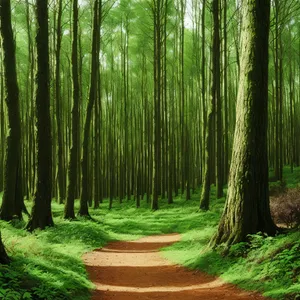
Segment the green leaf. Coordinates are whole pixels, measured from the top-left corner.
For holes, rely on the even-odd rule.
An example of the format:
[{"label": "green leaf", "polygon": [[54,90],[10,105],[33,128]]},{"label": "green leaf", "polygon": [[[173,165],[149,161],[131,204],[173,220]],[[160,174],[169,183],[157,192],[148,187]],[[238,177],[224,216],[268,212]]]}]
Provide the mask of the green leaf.
[{"label": "green leaf", "polygon": [[28,299],[32,299],[32,297],[30,293],[29,292],[25,292],[22,297],[22,299],[25,299],[23,300],[27,299],[30,300]]},{"label": "green leaf", "polygon": [[6,295],[7,291],[6,289],[0,288],[0,295]]}]

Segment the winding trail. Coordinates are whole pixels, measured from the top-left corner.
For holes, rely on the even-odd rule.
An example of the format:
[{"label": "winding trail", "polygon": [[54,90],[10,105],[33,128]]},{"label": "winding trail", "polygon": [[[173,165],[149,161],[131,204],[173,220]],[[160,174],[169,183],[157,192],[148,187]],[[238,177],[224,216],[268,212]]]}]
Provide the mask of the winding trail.
[{"label": "winding trail", "polygon": [[136,241],[123,241],[110,243],[107,247],[85,254],[83,258],[90,278],[96,287],[92,294],[92,300],[110,300],[114,299],[123,300],[146,300],[150,299],[177,300],[197,300],[201,299],[206,300],[214,299],[235,300],[243,300],[250,299],[255,300],[266,299],[255,293],[246,292],[230,284],[226,284],[219,278],[214,277],[198,271],[192,271],[181,266],[175,265],[161,256],[159,249],[170,245],[180,240],[180,234],[172,234],[170,235],[165,235],[145,237]]}]

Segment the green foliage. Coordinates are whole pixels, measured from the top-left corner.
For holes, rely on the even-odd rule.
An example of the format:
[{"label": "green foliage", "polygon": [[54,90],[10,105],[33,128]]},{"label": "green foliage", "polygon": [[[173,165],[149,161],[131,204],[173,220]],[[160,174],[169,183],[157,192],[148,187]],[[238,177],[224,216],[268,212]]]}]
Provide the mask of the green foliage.
[{"label": "green foliage", "polygon": [[249,247],[248,243],[244,242],[242,242],[231,246],[229,250],[229,256],[234,257],[245,257],[247,255],[249,248]]},{"label": "green foliage", "polygon": [[22,288],[20,284],[20,275],[18,271],[8,266],[0,265],[0,299],[9,299],[13,300],[14,299],[18,300],[19,299],[32,299],[32,296],[30,292],[26,291],[26,289]]}]

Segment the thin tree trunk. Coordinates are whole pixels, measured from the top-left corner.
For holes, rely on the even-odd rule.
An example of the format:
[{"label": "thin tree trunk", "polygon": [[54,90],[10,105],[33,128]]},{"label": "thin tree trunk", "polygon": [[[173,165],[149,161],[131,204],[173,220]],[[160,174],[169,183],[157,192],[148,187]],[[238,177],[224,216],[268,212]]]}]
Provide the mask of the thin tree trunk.
[{"label": "thin tree trunk", "polygon": [[82,159],[81,163],[82,171],[81,185],[80,208],[78,214],[81,216],[89,216],[88,207],[88,181],[88,159],[90,127],[92,116],[92,110],[97,97],[97,85],[99,62],[99,53],[100,49],[99,45],[100,41],[100,27],[102,22],[101,18],[102,12],[102,1],[94,0],[94,15],[93,28],[92,51],[92,64],[90,82],[90,86],[89,97],[84,127],[84,131],[82,151]]},{"label": "thin tree trunk", "polygon": [[216,110],[218,104],[220,84],[219,79],[220,69],[219,55],[220,57],[219,48],[220,44],[219,35],[219,0],[213,0],[212,4],[213,6],[214,27],[213,30],[213,55],[212,78],[212,82],[210,100],[210,104],[207,122],[208,122],[208,127],[206,132],[205,143],[205,171],[204,175],[202,191],[200,201],[200,209],[205,210],[209,210],[209,203],[210,189],[212,174],[211,157],[214,156],[214,151],[210,151],[215,148],[212,147],[214,139],[214,122],[215,118]]},{"label": "thin tree trunk", "polygon": [[161,49],[161,0],[155,0],[153,9],[154,17],[154,119],[153,117],[154,123],[154,136],[153,143],[154,147],[153,156],[153,176],[152,199],[151,206],[152,210],[158,210],[158,200],[161,181]]},{"label": "thin tree trunk", "polygon": [[57,146],[57,167],[58,189],[58,203],[62,203],[66,196],[65,183],[65,178],[63,162],[64,160],[63,145],[62,126],[61,122],[62,116],[61,110],[62,106],[61,101],[61,91],[60,87],[61,83],[60,78],[60,56],[62,37],[62,26],[61,22],[62,16],[62,0],[58,0],[58,5],[57,28],[56,35],[57,37],[55,55],[55,86],[56,114],[57,136],[58,145]]}]

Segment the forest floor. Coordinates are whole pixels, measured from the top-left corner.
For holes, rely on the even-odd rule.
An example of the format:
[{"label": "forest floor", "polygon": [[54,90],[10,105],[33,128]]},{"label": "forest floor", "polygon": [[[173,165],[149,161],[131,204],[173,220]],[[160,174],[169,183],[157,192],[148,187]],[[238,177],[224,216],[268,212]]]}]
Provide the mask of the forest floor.
[{"label": "forest floor", "polygon": [[[159,199],[159,210],[151,212],[150,205],[145,199],[141,201],[141,207],[136,209],[134,199],[114,200],[112,210],[108,209],[109,202],[106,198],[99,209],[89,209],[94,221],[79,218],[73,222],[63,220],[64,206],[52,201],[52,209],[55,226],[42,231],[37,230],[31,234],[24,229],[27,221],[26,215],[23,221],[14,220],[8,223],[0,220],[0,225],[3,241],[12,260],[10,266],[0,265],[0,299],[12,299],[83,300],[89,300],[95,285],[89,279],[82,257],[86,253],[102,247],[111,248],[124,241],[124,245],[128,245],[127,241],[135,241],[148,236],[168,234],[176,232],[181,235],[180,241],[169,245],[154,253],[148,254],[159,255],[168,260],[170,264],[179,265],[186,268],[184,272],[195,275],[204,272],[248,291],[257,291],[265,297],[288,300],[298,300],[300,296],[300,231],[292,231],[272,237],[267,237],[261,234],[251,235],[248,243],[242,243],[232,246],[227,252],[220,246],[214,251],[207,246],[216,229],[224,207],[225,196],[221,199],[215,198],[215,188],[212,188],[210,210],[205,212],[199,210],[200,189],[193,191],[192,199],[187,201],[184,194],[174,197],[174,203],[169,205],[166,199]],[[300,186],[300,168],[295,169],[293,174],[285,167],[285,181],[288,189]],[[168,279],[172,286],[179,284],[175,277]],[[272,183],[272,189],[281,189],[280,183]],[[118,286],[131,286],[126,282],[116,281]],[[110,256],[114,253],[97,251],[95,253]],[[31,212],[31,201],[26,201],[27,208]],[[112,285],[112,281],[103,281],[103,283]],[[163,276],[168,278],[170,274],[166,272]],[[184,271],[178,267],[164,266],[173,268]],[[80,202],[76,201],[76,212]],[[124,274],[124,280],[130,278]],[[141,283],[142,278],[135,278]],[[166,281],[160,286],[167,286]],[[99,266],[99,270],[106,266]],[[224,195],[227,191],[225,186]]]},{"label": "forest floor", "polygon": [[193,271],[175,264],[163,257],[160,253],[160,249],[171,245],[180,240],[181,234],[167,234],[146,237],[132,241],[125,241],[113,242],[104,247],[85,254],[83,258],[85,264],[91,280],[95,286],[92,296],[92,300],[130,300],[135,299],[140,300],[159,299],[172,300],[176,299],[193,300],[199,299],[246,300],[250,299],[254,300],[266,299],[256,293],[244,291],[233,285],[225,283],[222,279],[199,271]]}]

